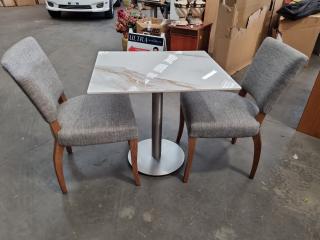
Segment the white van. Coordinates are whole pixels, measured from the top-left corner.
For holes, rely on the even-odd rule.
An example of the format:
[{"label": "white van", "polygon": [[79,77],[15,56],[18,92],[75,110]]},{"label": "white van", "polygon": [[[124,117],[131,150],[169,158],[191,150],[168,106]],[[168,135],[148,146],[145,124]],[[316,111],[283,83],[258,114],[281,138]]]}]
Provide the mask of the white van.
[{"label": "white van", "polygon": [[114,14],[114,10],[113,7],[116,6],[120,6],[120,0],[46,0],[46,7],[49,13],[52,18],[58,18],[61,16],[61,12],[104,12],[106,18],[113,18]]}]

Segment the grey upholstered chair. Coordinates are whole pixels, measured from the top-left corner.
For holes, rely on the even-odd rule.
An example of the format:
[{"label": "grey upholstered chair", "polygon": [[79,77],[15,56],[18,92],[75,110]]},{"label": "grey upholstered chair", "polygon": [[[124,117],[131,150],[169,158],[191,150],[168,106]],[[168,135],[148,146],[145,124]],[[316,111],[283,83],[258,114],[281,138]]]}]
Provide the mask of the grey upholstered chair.
[{"label": "grey upholstered chair", "polygon": [[132,158],[132,169],[136,185],[140,185],[140,181],[137,166],[137,143],[138,133],[129,97],[126,95],[83,95],[67,100],[63,88],[62,84],[55,70],[44,52],[33,37],[28,37],[13,45],[4,55],[1,62],[3,66],[16,81],[38,110],[44,119],[50,126],[54,139],[54,150],[53,159],[56,175],[62,192],[66,194],[67,190],[64,178],[62,161],[64,148],[71,154],[72,150],[71,146],[78,146],[128,141],[130,146]]},{"label": "grey upholstered chair", "polygon": [[[229,92],[220,92],[216,91],[208,92],[200,92],[185,93],[181,94],[181,100],[180,123],[177,139],[178,144],[181,138],[185,120],[188,132],[188,157],[187,164],[185,169],[183,181],[187,183],[191,167],[197,138],[232,138],[232,143],[236,143],[236,138],[252,137],[254,144],[254,158],[250,176],[251,180],[254,176],[260,159],[261,147],[260,127],[266,114],[270,112],[272,106],[288,83],[307,62],[307,57],[298,51],[279,41],[268,37],[264,41],[258,51],[242,82],[242,90],[237,94]],[[245,97],[248,92],[254,100]]]}]

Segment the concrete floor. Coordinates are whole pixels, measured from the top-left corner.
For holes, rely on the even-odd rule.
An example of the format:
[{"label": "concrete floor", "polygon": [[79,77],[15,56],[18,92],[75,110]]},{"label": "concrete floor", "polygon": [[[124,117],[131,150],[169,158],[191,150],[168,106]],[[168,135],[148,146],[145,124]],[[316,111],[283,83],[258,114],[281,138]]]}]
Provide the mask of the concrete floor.
[{"label": "concrete floor", "polygon": [[[320,67],[320,58],[314,56],[306,69],[286,91],[264,123],[262,129],[263,147],[261,161],[254,181],[247,178],[251,165],[253,149],[251,139],[242,139],[233,147],[227,139],[200,140],[197,146],[190,182],[186,185],[181,182],[182,169],[174,174],[162,178],[142,176],[142,187],[134,187],[127,159],[128,144],[123,143],[76,148],[73,156],[65,155],[64,168],[69,193],[63,196],[58,187],[52,164],[52,138],[48,126],[11,78],[1,68],[0,78],[0,239],[10,240],[19,239],[67,239],[209,239],[223,240],[244,239],[320,239],[320,140],[295,132],[297,124],[316,75]],[[96,17],[69,15],[62,20],[51,20],[43,6],[36,7],[0,8],[0,56],[11,45],[22,38],[31,35],[37,39],[48,55],[64,84],[67,96],[71,97],[85,93],[98,50],[121,50],[120,35],[114,31],[114,20],[106,20]],[[131,95],[142,139],[150,138],[151,125],[151,95]],[[179,98],[178,94],[165,94],[163,137],[174,140],[177,132]],[[186,133],[183,134],[182,147],[186,151]],[[239,72],[237,79],[243,74]]]}]

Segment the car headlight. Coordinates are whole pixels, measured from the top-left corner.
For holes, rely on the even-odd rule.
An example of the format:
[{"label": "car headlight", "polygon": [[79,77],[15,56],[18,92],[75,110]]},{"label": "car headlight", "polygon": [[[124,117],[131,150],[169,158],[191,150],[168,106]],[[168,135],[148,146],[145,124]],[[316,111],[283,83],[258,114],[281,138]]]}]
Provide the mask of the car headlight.
[{"label": "car headlight", "polygon": [[47,1],[48,5],[48,6],[53,7],[54,7],[54,3],[49,1]]}]

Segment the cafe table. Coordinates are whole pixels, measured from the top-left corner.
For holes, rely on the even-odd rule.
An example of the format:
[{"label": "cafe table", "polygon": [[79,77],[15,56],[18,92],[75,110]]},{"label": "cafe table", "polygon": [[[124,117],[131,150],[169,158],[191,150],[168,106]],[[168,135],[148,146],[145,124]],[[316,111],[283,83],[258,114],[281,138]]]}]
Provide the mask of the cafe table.
[{"label": "cafe table", "polygon": [[[152,135],[151,139],[141,140],[138,145],[138,166],[139,172],[149,175],[156,176],[160,176],[169,174],[180,168],[184,162],[184,153],[180,146],[173,142],[162,138],[163,97],[163,93],[168,92],[176,92],[209,91],[224,91],[239,90],[242,88],[204,51],[193,51],[159,52],[155,51],[145,52],[113,52],[99,51],[97,57],[87,92],[89,94],[120,94],[143,93],[152,93]],[[131,156],[129,151],[128,158],[129,163],[131,163]]]}]

